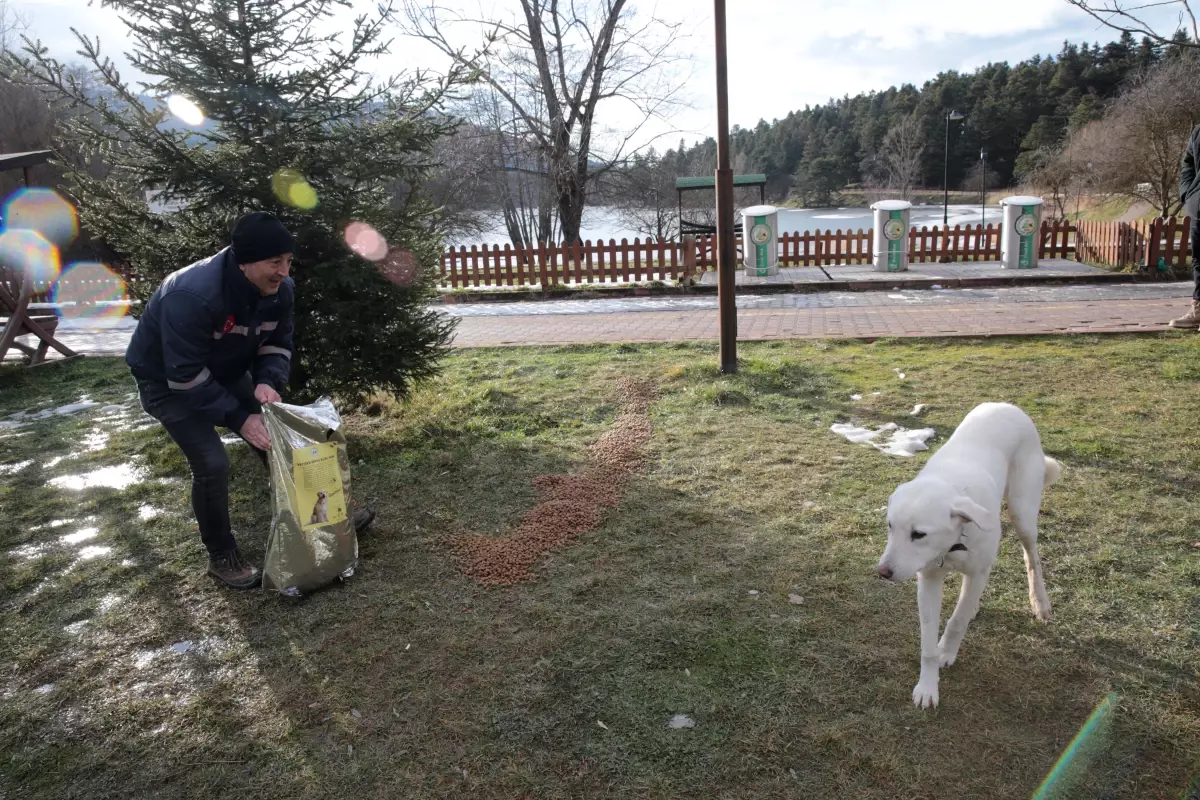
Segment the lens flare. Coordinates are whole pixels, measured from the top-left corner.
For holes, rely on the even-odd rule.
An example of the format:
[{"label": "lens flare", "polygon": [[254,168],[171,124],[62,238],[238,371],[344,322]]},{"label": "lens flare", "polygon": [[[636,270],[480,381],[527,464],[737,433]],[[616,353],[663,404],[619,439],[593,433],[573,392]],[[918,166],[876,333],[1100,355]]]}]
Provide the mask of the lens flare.
[{"label": "lens flare", "polygon": [[64,319],[93,328],[115,325],[129,312],[129,297],[124,280],[104,264],[96,262],[76,262],[64,269],[52,292],[52,300],[58,306],[57,313]]},{"label": "lens flare", "polygon": [[289,206],[303,210],[312,210],[318,203],[318,197],[315,189],[311,186],[300,172],[290,169],[280,169],[273,174],[271,181],[273,191],[279,201]]},{"label": "lens flare", "polygon": [[381,274],[390,281],[398,286],[407,287],[417,282],[420,274],[420,266],[415,257],[410,251],[398,247],[394,247],[389,249],[385,258],[377,264]]},{"label": "lens flare", "polygon": [[37,187],[19,189],[5,204],[3,210],[4,227],[11,229],[25,229],[37,232],[48,241],[61,248],[68,246],[78,236],[78,223],[75,210],[71,204],[52,189]]},{"label": "lens flare", "polygon": [[38,291],[43,290],[56,280],[60,271],[60,259],[58,249],[37,231],[23,228],[10,228],[0,233],[0,266],[30,275]]},{"label": "lens flare", "polygon": [[362,222],[352,222],[345,230],[345,240],[350,249],[358,255],[368,260],[377,262],[382,260],[388,255],[388,246],[385,238],[369,225]]},{"label": "lens flare", "polygon": [[174,94],[167,98],[167,105],[172,114],[186,124],[194,127],[204,125],[206,117],[204,113],[194,101],[182,95]]},{"label": "lens flare", "polygon": [[1119,696],[1115,692],[1107,695],[1089,717],[1033,796],[1033,800],[1054,800],[1061,797],[1070,797],[1074,781],[1079,776],[1086,773],[1090,766],[1101,754],[1107,730],[1118,706]]}]

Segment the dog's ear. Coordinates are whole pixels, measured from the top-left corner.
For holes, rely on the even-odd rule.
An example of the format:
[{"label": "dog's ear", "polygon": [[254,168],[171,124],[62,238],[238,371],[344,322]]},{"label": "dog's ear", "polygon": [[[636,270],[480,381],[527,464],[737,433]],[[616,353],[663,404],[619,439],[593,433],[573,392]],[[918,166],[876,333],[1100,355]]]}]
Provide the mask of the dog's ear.
[{"label": "dog's ear", "polygon": [[961,522],[979,525],[987,519],[988,511],[965,495],[959,495],[951,505],[951,516]]}]

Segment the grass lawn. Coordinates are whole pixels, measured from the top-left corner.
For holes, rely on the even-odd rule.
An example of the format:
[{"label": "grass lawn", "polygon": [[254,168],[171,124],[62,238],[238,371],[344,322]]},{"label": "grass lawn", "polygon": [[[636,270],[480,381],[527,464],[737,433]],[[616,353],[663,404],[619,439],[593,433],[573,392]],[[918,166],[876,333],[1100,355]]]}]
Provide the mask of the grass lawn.
[{"label": "grass lawn", "polygon": [[[381,520],[361,544],[362,570],[352,581],[298,601],[218,589],[205,575],[180,454],[130,401],[131,383],[119,361],[98,359],[0,373],[0,416],[92,398],[101,406],[0,434],[0,798],[179,797],[333,798],[404,797],[1018,798],[1031,796],[1097,705],[1114,692],[1118,703],[1064,772],[1054,797],[1181,798],[1200,790],[1200,687],[1197,682],[1200,606],[1200,337],[745,344],[741,375],[720,377],[712,346],[627,346],[459,351],[442,376],[403,406],[380,403],[348,419],[356,494],[376,502]],[[922,464],[850,444],[827,430],[837,420],[911,425],[913,404],[930,404],[921,424],[937,428],[936,449],[968,410],[983,400],[1016,401],[1037,421],[1047,450],[1068,468],[1044,501],[1040,543],[1055,617],[1045,626],[1031,619],[1019,547],[1008,537],[957,664],[942,674],[940,709],[920,713],[909,703],[919,664],[915,586],[887,586],[874,579],[888,494]],[[450,534],[509,532],[537,501],[533,478],[576,471],[620,412],[614,386],[624,376],[656,382],[648,464],[596,529],[543,560],[534,582],[484,590],[460,574],[445,543]],[[246,553],[261,555],[269,516],[265,472],[244,446],[232,446],[234,521]],[[694,729],[668,728],[677,713],[693,718]]]}]

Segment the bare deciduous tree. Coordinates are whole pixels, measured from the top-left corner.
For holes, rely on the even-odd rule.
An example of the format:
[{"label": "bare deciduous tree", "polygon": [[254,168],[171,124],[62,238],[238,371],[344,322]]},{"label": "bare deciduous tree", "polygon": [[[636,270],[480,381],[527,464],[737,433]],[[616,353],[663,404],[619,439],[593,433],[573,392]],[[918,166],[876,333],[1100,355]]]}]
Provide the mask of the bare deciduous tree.
[{"label": "bare deciduous tree", "polygon": [[[532,143],[548,174],[563,240],[577,240],[590,183],[635,152],[646,127],[651,121],[668,119],[682,105],[682,85],[675,68],[688,60],[679,50],[680,26],[654,17],[642,19],[622,0],[520,0],[518,12],[507,18],[498,12],[491,18],[473,16],[416,0],[405,0],[404,31],[434,45],[458,67],[472,70],[488,93],[500,99],[522,129],[521,141]],[[600,125],[597,111],[603,104],[605,113],[619,113],[634,119],[617,133]],[[455,43],[464,30],[484,43],[473,51]]]},{"label": "bare deciduous tree", "polygon": [[[1065,0],[1070,4],[1082,10],[1107,27],[1139,37],[1147,37],[1157,44],[1172,44],[1185,47],[1200,47],[1200,27],[1191,0]],[[1176,26],[1168,33],[1164,33],[1163,28],[1151,21],[1151,14],[1161,15],[1163,9],[1173,6],[1177,9]],[[1190,41],[1177,40],[1173,35],[1179,30],[1190,32]]]},{"label": "bare deciduous tree", "polygon": [[28,28],[28,19],[14,8],[8,0],[0,0],[0,54],[17,46],[20,37]]},{"label": "bare deciduous tree", "polygon": [[908,116],[890,128],[883,139],[878,156],[878,161],[886,187],[894,194],[899,194],[902,199],[909,200],[912,191],[920,180],[925,143],[920,123],[915,115]]},{"label": "bare deciduous tree", "polygon": [[1099,157],[1095,150],[1095,138],[1099,132],[1098,128],[1078,130],[1071,144],[1044,147],[1032,152],[1024,162],[1022,171],[1018,173],[1026,193],[1047,196],[1051,199],[1046,211],[1049,218],[1062,219],[1068,216],[1073,206],[1078,207],[1078,201],[1083,192],[1091,185],[1092,172]]},{"label": "bare deciduous tree", "polygon": [[1189,56],[1170,61],[1135,78],[1102,119],[1089,125],[1072,135],[1065,150],[1067,162],[1077,171],[1086,164],[1094,186],[1100,191],[1147,202],[1162,216],[1172,216],[1180,210],[1179,183],[1180,161],[1192,130],[1200,121],[1200,56]]},{"label": "bare deciduous tree", "polygon": [[675,184],[676,174],[672,166],[655,153],[651,152],[644,156],[640,155],[634,158],[622,169],[612,174],[614,204],[622,224],[640,234],[653,238],[673,239],[679,232],[679,212]]}]

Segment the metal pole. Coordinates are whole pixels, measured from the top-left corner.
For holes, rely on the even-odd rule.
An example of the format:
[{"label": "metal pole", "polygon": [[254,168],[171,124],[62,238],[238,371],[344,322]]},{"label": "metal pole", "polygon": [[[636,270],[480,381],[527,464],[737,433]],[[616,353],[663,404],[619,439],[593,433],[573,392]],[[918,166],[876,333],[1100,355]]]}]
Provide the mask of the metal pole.
[{"label": "metal pole", "polygon": [[944,178],[943,182],[944,188],[944,207],[943,226],[948,226],[948,135],[950,116],[951,111],[947,111],[945,118],[944,168]]},{"label": "metal pole", "polygon": [[986,220],[986,151],[981,147],[981,162],[982,166],[981,173],[981,225],[985,224]]},{"label": "metal pole", "polygon": [[720,369],[723,374],[737,373],[736,337],[737,316],[735,294],[735,248],[733,218],[733,176],[730,157],[726,33],[726,0],[714,0],[718,131],[717,129],[717,167],[715,177],[717,224],[717,249],[720,355]]}]

